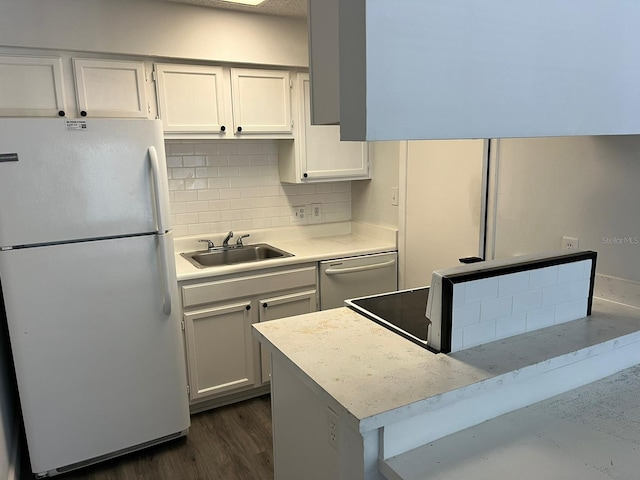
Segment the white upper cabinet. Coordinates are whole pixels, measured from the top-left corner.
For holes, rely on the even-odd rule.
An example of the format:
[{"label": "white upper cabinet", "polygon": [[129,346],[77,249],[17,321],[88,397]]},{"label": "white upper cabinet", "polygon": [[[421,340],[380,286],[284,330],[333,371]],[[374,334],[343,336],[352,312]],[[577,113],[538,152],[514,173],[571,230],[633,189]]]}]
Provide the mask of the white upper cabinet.
[{"label": "white upper cabinet", "polygon": [[155,68],[159,113],[164,125],[164,131],[171,137],[205,136],[209,138],[219,138],[232,139],[247,136],[254,138],[292,138],[290,72],[281,70],[243,69],[204,66],[165,64],[157,64]]},{"label": "white upper cabinet", "polygon": [[[448,1],[310,0],[310,65],[315,82],[322,83],[324,75],[331,80],[332,62],[326,56],[339,55],[339,87],[323,89],[327,99],[314,98],[314,105],[333,106],[333,112],[324,112],[320,121],[340,119],[342,140],[383,140],[522,137],[583,135],[640,134],[640,28],[640,2],[625,0],[521,0],[495,0],[482,2]],[[317,16],[324,12],[328,20],[338,21],[339,43],[335,48],[335,28],[315,28]],[[335,96],[339,92],[339,112],[335,111]]]},{"label": "white upper cabinet", "polygon": [[297,131],[295,140],[279,142],[279,168],[281,181],[289,183],[309,183],[327,181],[365,179],[370,178],[368,153],[368,145],[364,142],[340,142],[340,127],[335,125],[311,125],[310,98],[311,94],[309,74],[297,74],[295,95],[296,99],[295,103],[297,111]]},{"label": "white upper cabinet", "polygon": [[291,109],[291,83],[289,71],[273,70],[252,70],[231,68],[234,127],[234,134],[238,135],[255,134],[292,134]]},{"label": "white upper cabinet", "polygon": [[73,64],[76,87],[76,92],[79,116],[88,117],[148,118],[149,114],[149,107],[146,94],[144,63],[135,61],[103,60],[73,58]]},{"label": "white upper cabinet", "polygon": [[186,132],[191,133],[208,133],[217,134],[223,139],[232,127],[229,99],[230,95],[230,84],[228,76],[222,67],[166,64],[156,64],[155,71],[159,111],[164,127],[164,131],[168,133]]},{"label": "white upper cabinet", "polygon": [[36,57],[5,55],[0,55],[0,116],[65,116],[66,112],[64,93],[62,61],[60,57]]}]

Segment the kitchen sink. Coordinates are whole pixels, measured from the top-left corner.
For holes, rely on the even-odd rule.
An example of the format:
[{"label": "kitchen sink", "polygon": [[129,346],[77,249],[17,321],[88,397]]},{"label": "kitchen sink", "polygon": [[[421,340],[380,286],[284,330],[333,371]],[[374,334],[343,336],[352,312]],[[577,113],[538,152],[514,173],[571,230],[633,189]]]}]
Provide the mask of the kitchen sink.
[{"label": "kitchen sink", "polygon": [[219,266],[225,266],[271,259],[289,257],[294,255],[267,244],[262,243],[249,245],[228,247],[223,247],[210,251],[199,251],[184,253],[180,254],[198,268],[205,268]]}]

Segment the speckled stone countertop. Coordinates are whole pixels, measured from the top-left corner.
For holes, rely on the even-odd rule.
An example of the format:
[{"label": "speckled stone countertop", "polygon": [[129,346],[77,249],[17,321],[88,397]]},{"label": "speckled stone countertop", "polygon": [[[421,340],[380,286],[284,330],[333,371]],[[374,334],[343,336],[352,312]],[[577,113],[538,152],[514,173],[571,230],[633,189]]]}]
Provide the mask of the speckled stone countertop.
[{"label": "speckled stone countertop", "polygon": [[188,251],[202,250],[203,246],[197,242],[201,238],[212,238],[217,245],[221,244],[220,235],[214,236],[203,235],[196,237],[176,240],[176,269],[178,281],[197,279],[251,271],[273,267],[288,266],[330,259],[383,252],[397,251],[396,230],[347,222],[343,224],[319,225],[305,228],[277,229],[250,232],[251,236],[244,243],[266,243],[294,255],[289,257],[270,259],[258,262],[250,262],[233,265],[198,269],[179,254]]},{"label": "speckled stone countertop", "polygon": [[347,308],[341,308],[261,323],[253,326],[255,336],[277,355],[285,358],[299,378],[330,402],[337,402],[354,428],[363,432],[405,419],[426,410],[472,396],[496,383],[506,383],[541,369],[552,369],[623,345],[640,341],[640,309],[600,299],[594,299],[593,311],[590,317],[501,340],[447,355],[431,353]]}]

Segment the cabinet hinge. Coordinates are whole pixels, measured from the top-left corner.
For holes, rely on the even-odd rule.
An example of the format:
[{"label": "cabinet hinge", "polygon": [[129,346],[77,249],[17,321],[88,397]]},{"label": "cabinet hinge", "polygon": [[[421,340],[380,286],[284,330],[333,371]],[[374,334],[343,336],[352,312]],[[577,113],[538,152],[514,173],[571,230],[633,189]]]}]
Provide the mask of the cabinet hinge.
[{"label": "cabinet hinge", "polygon": [[291,77],[289,81],[290,87],[291,88],[293,88],[293,80]]},{"label": "cabinet hinge", "polygon": [[148,110],[149,115],[151,112],[151,106],[149,101],[147,104]]},{"label": "cabinet hinge", "polygon": [[157,74],[155,68],[152,72],[152,79],[154,82],[157,81]]},{"label": "cabinet hinge", "polygon": [[183,321],[181,321],[181,328],[184,332],[185,328],[185,322]]},{"label": "cabinet hinge", "polygon": [[187,394],[189,397],[190,393],[190,387],[191,386],[187,385]]}]

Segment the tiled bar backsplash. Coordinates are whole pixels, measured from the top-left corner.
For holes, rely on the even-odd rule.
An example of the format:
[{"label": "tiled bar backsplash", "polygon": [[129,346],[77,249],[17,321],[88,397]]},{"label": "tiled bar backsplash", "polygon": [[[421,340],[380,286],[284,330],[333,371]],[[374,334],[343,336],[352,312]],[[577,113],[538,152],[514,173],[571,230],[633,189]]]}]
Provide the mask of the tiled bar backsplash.
[{"label": "tiled bar backsplash", "polygon": [[305,185],[280,184],[278,168],[278,145],[276,140],[213,141],[166,141],[166,147],[172,222],[175,236],[182,236],[277,227],[291,225],[292,206],[322,203],[322,217],[320,223],[349,221],[351,217],[351,182],[334,182]]},{"label": "tiled bar backsplash", "polygon": [[584,317],[587,313],[590,291],[592,268],[592,260],[583,260],[460,283],[453,285],[453,304],[451,350],[456,351],[511,336]]}]

